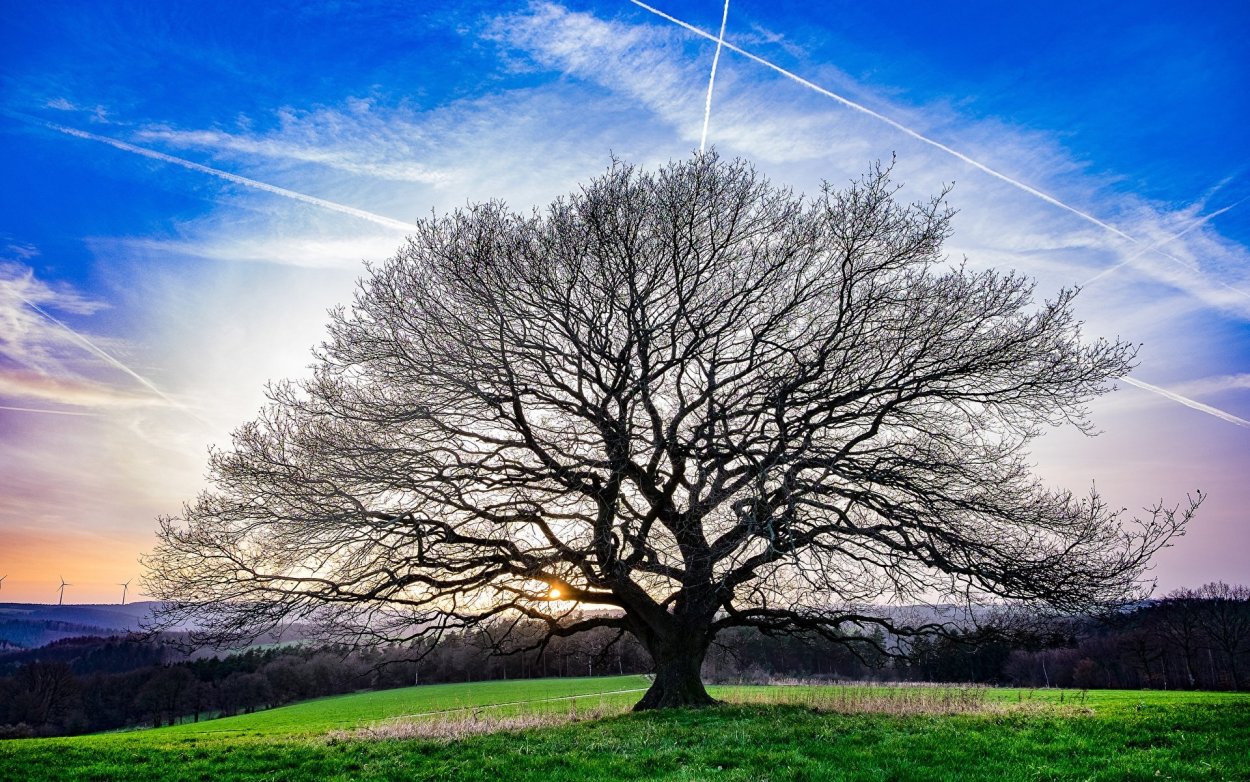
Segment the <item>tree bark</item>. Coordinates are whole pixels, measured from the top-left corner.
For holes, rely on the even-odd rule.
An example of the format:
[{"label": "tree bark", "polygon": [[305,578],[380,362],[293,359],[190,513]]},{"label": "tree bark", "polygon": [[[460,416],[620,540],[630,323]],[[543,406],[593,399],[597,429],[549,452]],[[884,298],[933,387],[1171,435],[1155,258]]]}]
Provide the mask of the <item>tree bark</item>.
[{"label": "tree bark", "polygon": [[707,642],[700,640],[705,633],[692,632],[678,634],[683,637],[652,643],[649,649],[655,665],[654,681],[644,696],[634,707],[635,711],[663,708],[702,708],[720,704],[707,693],[702,681],[701,669],[707,650]]}]

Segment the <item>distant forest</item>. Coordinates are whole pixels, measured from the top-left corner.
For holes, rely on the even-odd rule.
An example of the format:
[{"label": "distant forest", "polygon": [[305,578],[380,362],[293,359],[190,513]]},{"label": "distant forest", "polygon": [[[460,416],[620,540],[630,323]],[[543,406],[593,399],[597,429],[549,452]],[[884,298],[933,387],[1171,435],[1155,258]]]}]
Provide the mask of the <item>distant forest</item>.
[{"label": "distant forest", "polygon": [[[651,658],[630,636],[602,629],[578,636],[553,639],[544,650],[506,655],[493,654],[484,630],[449,635],[432,647],[355,651],[344,648],[286,644],[204,659],[187,659],[169,639],[79,637],[62,639],[35,649],[0,648],[0,738],[69,735],[136,726],[156,726],[244,713],[322,696],[419,684],[560,676],[584,676],[650,672]],[[977,683],[1024,687],[1250,690],[1250,588],[1216,582],[1194,590],[1184,590],[1102,619],[1069,620],[1023,631],[995,628],[886,644],[882,637],[836,640],[802,635],[769,636],[747,628],[722,634],[705,663],[704,676],[712,682],[762,682],[780,679]],[[876,646],[894,646],[888,655]]]}]

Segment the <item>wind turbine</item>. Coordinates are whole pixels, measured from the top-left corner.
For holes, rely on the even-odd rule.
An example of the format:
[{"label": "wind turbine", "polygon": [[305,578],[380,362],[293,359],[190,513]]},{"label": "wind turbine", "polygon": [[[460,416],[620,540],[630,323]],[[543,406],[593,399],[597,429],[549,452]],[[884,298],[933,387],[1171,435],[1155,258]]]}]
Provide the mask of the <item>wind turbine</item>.
[{"label": "wind turbine", "polygon": [[3,576],[0,576],[0,590],[2,590],[2,586],[3,582],[7,577],[7,574]]},{"label": "wind turbine", "polygon": [[58,606],[62,605],[63,601],[63,595],[65,587],[73,585],[64,581],[63,576],[61,576],[60,579],[61,583],[59,589],[59,593]]},{"label": "wind turbine", "polygon": [[130,579],[126,582],[117,584],[118,585],[123,586],[123,593],[121,603],[124,607],[126,600],[126,596]]}]

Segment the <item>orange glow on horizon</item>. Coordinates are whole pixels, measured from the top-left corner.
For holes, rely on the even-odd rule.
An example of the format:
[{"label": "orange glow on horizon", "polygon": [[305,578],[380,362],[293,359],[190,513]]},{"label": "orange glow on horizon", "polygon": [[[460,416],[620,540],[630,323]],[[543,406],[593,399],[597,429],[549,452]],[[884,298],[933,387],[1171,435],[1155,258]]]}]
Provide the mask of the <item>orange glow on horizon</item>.
[{"label": "orange glow on horizon", "polygon": [[126,603],[147,599],[140,586],[141,567],[137,560],[151,545],[149,536],[129,536],[53,530],[0,530],[0,576],[8,576],[0,586],[0,603],[20,603],[57,604],[58,586],[62,576],[69,585],[64,594],[65,604],[116,604],[122,602],[122,582],[131,581],[126,596]]}]

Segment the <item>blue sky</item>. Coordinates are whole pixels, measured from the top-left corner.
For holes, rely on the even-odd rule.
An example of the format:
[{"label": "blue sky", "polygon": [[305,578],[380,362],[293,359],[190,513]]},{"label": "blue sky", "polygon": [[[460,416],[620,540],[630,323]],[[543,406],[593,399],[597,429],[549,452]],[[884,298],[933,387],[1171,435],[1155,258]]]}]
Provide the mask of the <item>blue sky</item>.
[{"label": "blue sky", "polygon": [[[5,599],[52,600],[59,574],[79,585],[77,599],[109,599],[113,584],[135,576],[157,514],[174,512],[200,488],[205,449],[257,409],[264,380],[299,374],[320,334],[326,308],[349,297],[363,260],[385,258],[403,241],[403,224],[468,202],[502,197],[519,209],[542,204],[603,169],[612,153],[646,165],[687,154],[698,145],[714,44],[630,2],[398,4],[29,2],[8,2],[0,37],[0,435],[0,569]],[[894,153],[907,196],[922,197],[952,181],[959,215],[949,251],[973,265],[1017,269],[1038,279],[1040,295],[1090,280],[1077,306],[1091,334],[1143,342],[1136,378],[1188,402],[1130,385],[1096,404],[1099,439],[1057,432],[1037,444],[1039,472],[1078,490],[1096,478],[1113,502],[1133,509],[1201,487],[1212,495],[1190,534],[1160,558],[1157,574],[1164,589],[1215,578],[1250,581],[1240,550],[1250,543],[1250,426],[1250,344],[1250,88],[1250,7],[1243,3],[799,3],[735,0],[726,25],[726,41],[909,129],[908,133],[729,50],[720,58],[708,140],[800,191],[847,180]],[[655,2],[655,8],[713,34],[720,24],[721,2]],[[1001,176],[994,176],[922,139],[949,147]]]}]

